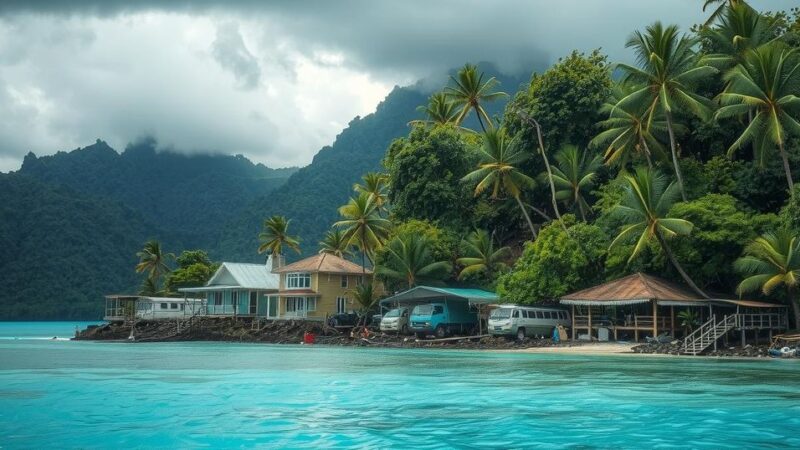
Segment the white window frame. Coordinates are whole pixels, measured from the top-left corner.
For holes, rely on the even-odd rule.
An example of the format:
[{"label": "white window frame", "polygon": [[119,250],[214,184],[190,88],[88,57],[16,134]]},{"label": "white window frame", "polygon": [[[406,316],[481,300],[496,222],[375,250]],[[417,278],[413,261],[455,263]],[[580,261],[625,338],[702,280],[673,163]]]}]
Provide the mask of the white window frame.
[{"label": "white window frame", "polygon": [[302,289],[309,289],[311,285],[311,274],[306,272],[293,272],[285,274],[285,285],[287,290]]},{"label": "white window frame", "polygon": [[314,297],[307,297],[305,301],[305,305],[307,313],[308,312],[312,312],[316,311],[317,303],[317,299]]},{"label": "white window frame", "polygon": [[347,311],[347,307],[348,299],[345,297],[337,297],[336,301],[337,311],[339,314],[348,312]]},{"label": "white window frame", "polygon": [[349,282],[348,276],[346,275],[341,275],[340,286],[342,288],[348,288]]}]

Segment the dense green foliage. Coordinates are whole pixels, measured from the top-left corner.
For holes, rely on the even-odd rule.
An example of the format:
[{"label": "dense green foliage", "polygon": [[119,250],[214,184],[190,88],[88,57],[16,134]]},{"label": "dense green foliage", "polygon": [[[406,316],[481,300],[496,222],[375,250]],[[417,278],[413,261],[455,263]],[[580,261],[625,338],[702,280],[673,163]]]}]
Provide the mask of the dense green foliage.
[{"label": "dense green foliage", "polygon": [[511,272],[500,277],[497,287],[497,292],[505,301],[524,304],[551,301],[569,292],[590,286],[603,280],[603,264],[608,246],[608,239],[604,232],[597,226],[576,221],[573,215],[565,215],[562,219],[567,227],[568,233],[559,223],[552,223],[544,227],[535,241],[526,243],[525,248],[521,256],[516,262]]},{"label": "dense green foliage", "polygon": [[177,268],[173,270],[166,276],[165,287],[166,291],[170,293],[175,293],[179,288],[203,286],[212,276],[219,266],[219,264],[213,263],[206,252],[201,250],[185,250],[176,258]]}]

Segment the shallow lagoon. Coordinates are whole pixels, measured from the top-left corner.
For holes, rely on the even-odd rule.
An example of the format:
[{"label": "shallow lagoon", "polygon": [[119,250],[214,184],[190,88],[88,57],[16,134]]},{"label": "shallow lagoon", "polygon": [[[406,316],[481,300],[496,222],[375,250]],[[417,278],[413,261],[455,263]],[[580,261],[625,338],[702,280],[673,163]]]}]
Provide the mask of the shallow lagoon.
[{"label": "shallow lagoon", "polygon": [[66,337],[73,332],[75,323],[0,324],[0,448],[35,447],[229,447],[252,446],[295,447],[542,447],[800,447],[800,361],[777,360],[752,361],[626,356],[596,356],[289,346],[219,343],[160,343],[140,344],[57,341],[31,338]]}]

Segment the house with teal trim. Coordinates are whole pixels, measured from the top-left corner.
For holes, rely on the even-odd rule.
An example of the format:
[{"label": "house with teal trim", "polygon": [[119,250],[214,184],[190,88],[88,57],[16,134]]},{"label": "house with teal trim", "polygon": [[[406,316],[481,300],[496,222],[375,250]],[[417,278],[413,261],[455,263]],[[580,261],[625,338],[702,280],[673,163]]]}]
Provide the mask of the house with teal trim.
[{"label": "house with teal trim", "polygon": [[274,319],[279,318],[279,275],[272,272],[281,262],[270,256],[265,264],[255,264],[223,262],[205,286],[179,289],[185,296],[198,296],[205,297],[205,307],[203,315],[213,316],[254,317]]}]

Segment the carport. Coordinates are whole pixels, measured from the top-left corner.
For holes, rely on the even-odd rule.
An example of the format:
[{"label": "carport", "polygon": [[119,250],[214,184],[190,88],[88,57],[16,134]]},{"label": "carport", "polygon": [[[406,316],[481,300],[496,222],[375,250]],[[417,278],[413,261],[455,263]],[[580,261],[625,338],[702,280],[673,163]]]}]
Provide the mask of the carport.
[{"label": "carport", "polygon": [[446,304],[449,302],[468,302],[470,307],[475,309],[478,315],[479,331],[483,335],[483,319],[489,305],[497,302],[499,298],[494,292],[486,291],[481,289],[436,287],[428,286],[417,286],[415,287],[386,298],[380,301],[381,308],[393,309],[399,307],[405,307],[412,308],[417,305],[435,302],[442,302]]}]

